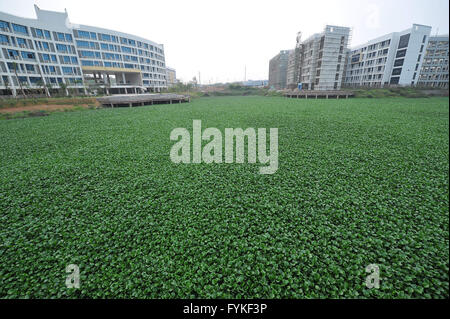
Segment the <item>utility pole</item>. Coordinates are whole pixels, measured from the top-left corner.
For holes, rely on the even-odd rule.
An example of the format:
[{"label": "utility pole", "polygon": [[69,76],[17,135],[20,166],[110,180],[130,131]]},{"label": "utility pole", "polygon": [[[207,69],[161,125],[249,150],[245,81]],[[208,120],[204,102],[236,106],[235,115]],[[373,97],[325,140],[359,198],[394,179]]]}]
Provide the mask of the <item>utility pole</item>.
[{"label": "utility pole", "polygon": [[198,77],[198,84],[201,85],[201,75],[199,70]]},{"label": "utility pole", "polygon": [[245,64],[244,71],[244,82],[246,82],[246,66]]}]

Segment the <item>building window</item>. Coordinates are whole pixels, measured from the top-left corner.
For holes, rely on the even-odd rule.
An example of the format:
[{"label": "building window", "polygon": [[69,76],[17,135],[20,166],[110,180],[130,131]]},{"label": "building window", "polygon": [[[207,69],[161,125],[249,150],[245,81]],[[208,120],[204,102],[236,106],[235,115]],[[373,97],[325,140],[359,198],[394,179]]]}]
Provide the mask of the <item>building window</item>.
[{"label": "building window", "polygon": [[65,41],[65,37],[64,33],[57,33],[57,40],[60,41],[64,42]]},{"label": "building window", "polygon": [[34,65],[26,64],[25,66],[27,71],[32,72],[36,71],[35,70]]},{"label": "building window", "polygon": [[2,21],[0,19],[0,28],[3,32],[4,31],[8,29],[9,31],[10,27],[10,26],[8,22]]},{"label": "building window", "polygon": [[396,61],[395,59],[394,66],[395,67],[403,66],[404,63],[404,59],[397,59]]},{"label": "building window", "polygon": [[68,49],[66,45],[60,44],[56,44],[56,47],[59,52],[68,52]]},{"label": "building window", "polygon": [[44,36],[44,34],[42,30],[40,29],[35,29],[36,36],[40,38],[43,38]]},{"label": "building window", "polygon": [[410,38],[410,34],[407,34],[402,36],[401,35],[398,47],[398,49],[400,49],[408,47]]},{"label": "building window", "polygon": [[122,46],[121,48],[123,52],[130,53],[132,53],[132,49],[128,47]]},{"label": "building window", "polygon": [[9,44],[9,40],[8,36],[4,35],[0,35],[0,43],[5,43]]},{"label": "building window", "polygon": [[34,60],[35,58],[35,54],[31,52],[22,51],[21,53],[22,57],[22,58],[26,59],[30,59]]},{"label": "building window", "polygon": [[395,84],[393,85],[399,84],[399,81],[400,77],[391,77],[390,84]]},{"label": "building window", "polygon": [[78,33],[78,37],[81,38],[90,39],[90,33],[86,31],[84,31],[78,30],[77,33]]},{"label": "building window", "polygon": [[402,68],[394,68],[392,74],[393,76],[397,75],[400,75],[402,71]]},{"label": "building window", "polygon": [[23,34],[28,35],[28,31],[27,27],[20,25],[16,24],[12,24],[13,30],[18,33],[22,33]]},{"label": "building window", "polygon": [[81,57],[87,57],[94,58],[95,55],[93,51],[85,51],[81,50],[80,52],[79,50]]},{"label": "building window", "polygon": [[74,72],[73,73],[73,68],[71,67],[62,67],[62,70],[64,74],[73,74]]},{"label": "building window", "polygon": [[16,37],[17,43],[18,45],[24,47],[22,46],[26,46],[26,40],[22,38],[17,37],[17,39]]},{"label": "building window", "polygon": [[406,56],[407,49],[403,49],[405,50],[401,50],[397,51],[396,58],[401,58]]},{"label": "building window", "polygon": [[87,41],[82,41],[78,40],[77,39],[76,44],[78,47],[89,48],[89,42]]},{"label": "building window", "polygon": [[82,67],[83,66],[92,66],[94,65],[93,61],[87,60],[81,60]]},{"label": "building window", "polygon": [[99,34],[101,40],[111,42],[111,36],[106,34]]}]

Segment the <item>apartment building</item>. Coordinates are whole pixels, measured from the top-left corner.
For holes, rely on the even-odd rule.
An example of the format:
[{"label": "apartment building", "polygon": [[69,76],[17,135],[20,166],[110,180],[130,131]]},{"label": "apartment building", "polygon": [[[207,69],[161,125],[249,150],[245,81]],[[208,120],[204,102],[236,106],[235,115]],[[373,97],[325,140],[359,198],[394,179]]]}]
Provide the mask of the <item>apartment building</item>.
[{"label": "apartment building", "polygon": [[441,35],[439,36],[430,37],[421,69],[418,84],[420,86],[438,88],[449,88],[449,35]]},{"label": "apartment building", "polygon": [[382,87],[388,85],[399,85],[406,86],[415,85],[418,83],[423,61],[425,56],[431,30],[431,26],[413,24],[412,28],[400,32],[396,32],[385,35],[372,40],[365,44],[349,50],[345,68],[344,87]]},{"label": "apartment building", "polygon": [[327,25],[323,32],[315,34],[303,41],[301,39],[301,32],[297,36],[297,41],[294,58],[296,60],[289,65],[295,70],[290,73],[294,75],[290,80],[290,84],[297,86],[295,82],[302,85],[302,89],[307,90],[338,90],[341,88],[345,63],[345,53],[347,49],[350,38],[350,28],[346,27]]},{"label": "apartment building", "polygon": [[295,48],[294,50],[290,50],[288,58],[287,68],[287,72],[286,85],[288,89],[293,89],[297,87],[298,83],[296,70],[297,66],[296,61],[296,57],[297,53]]},{"label": "apartment building", "polygon": [[269,87],[276,89],[286,89],[287,69],[290,50],[283,50],[269,61]]},{"label": "apartment building", "polygon": [[166,76],[167,86],[170,87],[174,86],[177,82],[176,77],[176,70],[172,68],[168,67],[166,67]]},{"label": "apartment building", "polygon": [[11,94],[16,95],[19,88],[33,89],[42,86],[54,88],[60,88],[63,83],[67,87],[84,91],[90,86],[97,88],[102,87],[112,93],[159,92],[167,87],[164,46],[140,37],[112,30],[84,25],[72,24],[69,19],[67,12],[58,12],[42,10],[35,5],[36,19],[24,18],[6,13],[0,11],[0,94]]}]

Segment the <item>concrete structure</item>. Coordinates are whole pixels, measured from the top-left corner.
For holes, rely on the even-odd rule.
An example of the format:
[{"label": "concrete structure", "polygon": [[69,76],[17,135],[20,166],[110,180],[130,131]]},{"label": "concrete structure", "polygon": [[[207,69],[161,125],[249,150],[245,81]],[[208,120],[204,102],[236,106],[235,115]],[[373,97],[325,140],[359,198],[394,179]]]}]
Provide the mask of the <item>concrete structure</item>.
[{"label": "concrete structure", "polygon": [[422,64],[429,39],[431,27],[417,24],[413,24],[412,28],[399,32],[391,33],[372,40],[349,51],[346,61],[344,87],[380,87],[394,85],[408,86],[417,84]]},{"label": "concrete structure", "polygon": [[288,58],[287,71],[287,77],[286,82],[287,88],[292,89],[296,88],[298,84],[297,74],[296,69],[297,68],[296,59],[297,56],[296,49],[290,51]]},{"label": "concrete structure", "polygon": [[270,60],[269,67],[269,87],[276,89],[285,89],[286,87],[287,72],[288,60],[290,52],[289,50],[283,50],[273,58]]},{"label": "concrete structure", "polygon": [[297,36],[297,42],[294,54],[291,57],[289,76],[289,85],[296,87],[301,82],[303,90],[339,90],[342,84],[343,72],[345,64],[345,54],[350,38],[350,28],[338,26],[327,25],[322,33],[315,34],[304,41],[301,40],[301,32]]},{"label": "concrete structure", "polygon": [[166,76],[167,86],[170,87],[174,86],[177,82],[176,77],[176,70],[172,68],[168,67],[166,67]]},{"label": "concrete structure", "polygon": [[190,102],[190,96],[167,93],[163,94],[134,94],[120,95],[106,96],[97,98],[98,102],[103,106],[108,107],[128,107],[149,105],[158,104],[166,104],[181,103]]},{"label": "concrete structure", "polygon": [[438,88],[449,88],[449,35],[442,35],[440,36],[430,37],[421,69],[418,84],[420,86]]},{"label": "concrete structure", "polygon": [[305,99],[346,99],[354,97],[354,93],[347,90],[330,91],[326,90],[312,91],[314,90],[295,90],[287,92],[283,95],[288,98]]},{"label": "concrete structure", "polygon": [[166,80],[166,69],[163,45],[133,35],[101,28],[74,24],[70,23],[67,12],[56,12],[42,10],[35,6],[37,19],[24,18],[0,12],[0,92],[16,94],[19,88],[33,89],[44,85],[59,88],[61,83],[70,88],[83,90],[88,86],[105,89],[113,93],[135,93],[145,91],[158,92],[167,87]]}]

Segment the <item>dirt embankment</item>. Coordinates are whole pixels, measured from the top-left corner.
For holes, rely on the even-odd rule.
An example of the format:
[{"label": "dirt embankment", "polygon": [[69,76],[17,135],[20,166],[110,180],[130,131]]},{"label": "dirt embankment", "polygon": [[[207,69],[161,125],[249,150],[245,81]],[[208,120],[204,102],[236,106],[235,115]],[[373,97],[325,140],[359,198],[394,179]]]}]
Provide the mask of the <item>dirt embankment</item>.
[{"label": "dirt embankment", "polygon": [[42,104],[44,105],[39,105],[21,106],[6,108],[0,108],[0,113],[15,113],[27,111],[55,111],[59,110],[72,109],[76,107],[79,107],[88,108],[88,104],[68,105],[48,105]]}]

